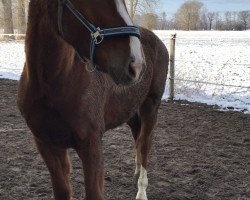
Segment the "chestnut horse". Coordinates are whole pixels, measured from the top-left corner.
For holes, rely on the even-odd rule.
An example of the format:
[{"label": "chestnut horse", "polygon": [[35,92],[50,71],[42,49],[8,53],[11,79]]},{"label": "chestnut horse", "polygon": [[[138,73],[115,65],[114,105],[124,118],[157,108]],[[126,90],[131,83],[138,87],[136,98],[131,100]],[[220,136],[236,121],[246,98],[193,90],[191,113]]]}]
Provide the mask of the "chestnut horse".
[{"label": "chestnut horse", "polygon": [[28,26],[25,44],[26,60],[20,82],[18,94],[18,106],[30,129],[33,134],[36,145],[50,172],[54,195],[56,200],[71,200],[70,169],[70,163],[67,153],[68,148],[75,149],[83,164],[87,200],[104,200],[104,174],[101,138],[103,133],[124,123],[128,124],[135,140],[136,154],[136,166],[135,175],[138,186],[138,191],[136,199],[147,200],[146,189],[148,185],[147,172],[148,158],[151,146],[154,127],[156,123],[158,109],[164,90],[168,68],[168,53],[163,43],[150,31],[134,27],[132,21],[129,16],[123,0],[30,0]]}]

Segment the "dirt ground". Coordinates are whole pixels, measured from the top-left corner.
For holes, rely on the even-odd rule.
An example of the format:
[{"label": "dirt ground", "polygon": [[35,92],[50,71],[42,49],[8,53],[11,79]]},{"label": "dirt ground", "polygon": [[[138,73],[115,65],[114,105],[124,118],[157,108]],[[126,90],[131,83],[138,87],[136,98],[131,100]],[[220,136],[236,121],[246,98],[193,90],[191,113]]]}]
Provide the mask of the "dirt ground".
[{"label": "dirt ground", "polygon": [[[183,102],[163,103],[159,111],[158,124],[155,130],[154,146],[152,151],[148,174],[149,179],[148,200],[174,200],[195,199],[199,200],[218,199],[246,200],[250,198],[250,115],[234,112],[222,112],[205,105]],[[18,111],[16,107],[16,96],[17,82],[13,81],[0,79],[0,196],[0,200],[49,200],[53,199],[48,172],[33,143],[32,137]],[[117,129],[107,132],[103,139],[105,163],[105,192],[107,200],[134,200],[137,191],[133,183],[134,161],[133,139],[127,126],[123,125]],[[79,200],[84,199],[84,182],[80,163],[75,153],[70,151],[72,166],[73,200]]]}]

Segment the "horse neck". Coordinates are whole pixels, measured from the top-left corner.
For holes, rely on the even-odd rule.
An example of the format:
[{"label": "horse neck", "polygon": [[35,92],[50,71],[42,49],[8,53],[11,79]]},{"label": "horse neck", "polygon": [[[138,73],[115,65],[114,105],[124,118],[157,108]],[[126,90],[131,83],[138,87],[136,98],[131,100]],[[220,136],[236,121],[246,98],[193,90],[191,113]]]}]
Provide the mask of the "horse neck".
[{"label": "horse neck", "polygon": [[52,25],[49,18],[47,14],[46,7],[42,1],[31,1],[29,15],[27,33],[25,45],[26,57],[26,64],[28,72],[29,78],[43,83],[45,78],[47,82],[48,81],[52,81],[60,75],[61,77],[66,76],[72,69],[73,65],[76,60],[75,57],[75,53],[72,47],[65,42],[58,34]]}]

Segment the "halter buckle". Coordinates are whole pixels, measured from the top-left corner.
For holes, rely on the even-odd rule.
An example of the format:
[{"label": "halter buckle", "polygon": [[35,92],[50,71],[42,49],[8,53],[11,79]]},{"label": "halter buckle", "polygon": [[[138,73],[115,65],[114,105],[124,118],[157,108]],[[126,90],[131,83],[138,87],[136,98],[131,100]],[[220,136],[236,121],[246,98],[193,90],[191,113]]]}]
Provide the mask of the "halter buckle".
[{"label": "halter buckle", "polygon": [[102,43],[102,42],[104,39],[104,37],[101,33],[101,29],[98,27],[96,32],[92,33],[91,34],[91,35],[94,40],[96,45],[97,44],[98,46],[98,44]]}]

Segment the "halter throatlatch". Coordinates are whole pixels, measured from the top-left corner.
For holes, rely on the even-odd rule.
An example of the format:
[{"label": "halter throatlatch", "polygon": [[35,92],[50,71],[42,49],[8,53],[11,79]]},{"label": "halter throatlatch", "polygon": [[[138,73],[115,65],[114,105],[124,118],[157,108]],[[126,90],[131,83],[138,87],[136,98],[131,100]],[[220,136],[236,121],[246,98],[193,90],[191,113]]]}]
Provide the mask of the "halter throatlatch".
[{"label": "halter throatlatch", "polygon": [[[82,24],[88,29],[91,35],[90,50],[90,60],[93,64],[94,62],[94,53],[96,46],[97,45],[101,44],[105,38],[109,37],[120,36],[134,36],[140,39],[140,31],[138,27],[132,26],[125,26],[103,29],[97,27],[91,23],[85,18],[84,18],[81,14],[74,6],[71,2],[70,0],[58,0],[58,25],[59,33],[63,36],[62,18],[63,12],[63,8],[66,6],[69,10],[80,22]],[[76,49],[76,52],[81,61],[85,60],[83,58]]]}]

